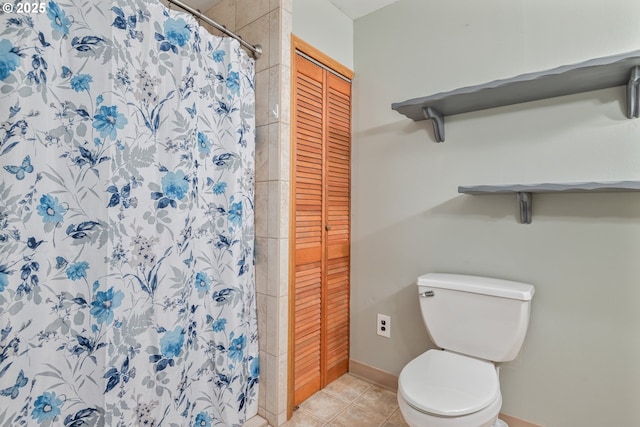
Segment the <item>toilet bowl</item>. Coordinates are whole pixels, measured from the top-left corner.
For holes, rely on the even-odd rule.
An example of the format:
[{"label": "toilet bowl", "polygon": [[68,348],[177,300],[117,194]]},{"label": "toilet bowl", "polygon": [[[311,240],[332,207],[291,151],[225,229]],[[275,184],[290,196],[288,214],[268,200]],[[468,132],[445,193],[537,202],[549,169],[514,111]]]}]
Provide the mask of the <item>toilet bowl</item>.
[{"label": "toilet bowl", "polygon": [[529,284],[484,277],[450,274],[429,273],[418,278],[418,293],[422,317],[432,342],[440,348],[427,351],[409,362],[399,374],[397,396],[400,410],[406,422],[412,427],[496,427],[506,425],[497,418],[502,404],[497,363],[513,360],[517,355],[524,340],[529,321],[530,305],[535,289]]},{"label": "toilet bowl", "polygon": [[403,368],[398,381],[398,404],[405,420],[410,427],[491,427],[497,419],[502,403],[497,370],[492,363],[446,351],[430,350],[411,361]]}]

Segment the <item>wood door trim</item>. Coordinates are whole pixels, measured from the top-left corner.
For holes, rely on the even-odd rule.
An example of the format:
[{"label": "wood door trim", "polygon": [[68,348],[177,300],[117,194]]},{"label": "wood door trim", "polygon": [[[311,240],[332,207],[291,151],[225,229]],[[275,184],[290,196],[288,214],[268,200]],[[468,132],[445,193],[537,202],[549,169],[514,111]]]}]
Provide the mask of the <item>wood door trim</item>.
[{"label": "wood door trim", "polygon": [[[353,79],[354,73],[353,71],[323,53],[298,37],[292,34],[291,39],[292,55],[295,55],[296,50],[297,50],[312,58],[326,67],[349,79],[349,80]],[[291,63],[294,64],[293,57]],[[291,89],[293,92],[293,84]],[[293,111],[291,113],[293,116]]]},{"label": "wood door trim", "polygon": [[[295,57],[297,51],[301,52],[328,68],[350,80],[354,77],[354,72],[328,56],[301,39],[291,34],[291,74],[290,78],[291,104],[290,119],[291,127],[290,150],[290,158],[292,162],[290,169],[290,185],[289,240],[289,261],[288,312],[289,316],[288,335],[287,398],[287,419],[291,418],[294,408],[295,372],[294,358],[295,348],[295,283],[296,267],[295,263],[296,245],[296,208],[295,204],[296,190],[296,169],[294,163],[297,153],[295,133],[295,105],[297,105],[297,98],[295,88],[297,77],[297,73]],[[326,224],[326,212],[323,208],[322,216],[323,224]],[[325,128],[327,118],[323,116],[323,128]],[[323,255],[323,264],[327,262],[326,255]],[[325,156],[323,155],[323,171],[325,168]],[[326,275],[326,269],[322,268],[323,275]]]}]

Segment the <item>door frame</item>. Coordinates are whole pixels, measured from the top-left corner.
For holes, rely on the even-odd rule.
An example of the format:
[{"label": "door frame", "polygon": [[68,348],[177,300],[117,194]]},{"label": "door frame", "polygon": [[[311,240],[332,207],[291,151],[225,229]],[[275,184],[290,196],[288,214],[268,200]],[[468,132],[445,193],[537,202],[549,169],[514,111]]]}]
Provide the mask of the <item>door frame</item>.
[{"label": "door frame", "polygon": [[[295,203],[295,168],[293,164],[296,157],[296,149],[295,138],[292,131],[290,142],[290,194],[289,233],[289,258],[288,319],[288,355],[287,378],[287,419],[291,418],[294,408],[294,363],[295,303],[295,287],[295,265],[293,258],[295,251]],[[318,63],[325,68],[350,80],[353,80],[354,72],[328,56],[295,35],[291,34],[291,69],[290,84],[292,106],[290,113],[290,122],[293,129],[295,110],[293,105],[296,76],[295,57],[297,50]]]}]

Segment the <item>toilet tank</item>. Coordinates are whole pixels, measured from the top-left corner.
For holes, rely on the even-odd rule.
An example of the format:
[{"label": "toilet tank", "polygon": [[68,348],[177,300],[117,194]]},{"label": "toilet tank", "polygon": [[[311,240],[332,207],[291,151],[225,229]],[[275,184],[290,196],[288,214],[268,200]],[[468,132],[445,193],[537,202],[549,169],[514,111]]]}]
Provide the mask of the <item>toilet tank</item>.
[{"label": "toilet tank", "polygon": [[432,341],[440,348],[495,362],[503,362],[515,359],[523,343],[529,322],[530,304],[535,290],[534,285],[492,278],[454,274],[430,273],[419,277],[418,282],[420,306],[424,322]]}]

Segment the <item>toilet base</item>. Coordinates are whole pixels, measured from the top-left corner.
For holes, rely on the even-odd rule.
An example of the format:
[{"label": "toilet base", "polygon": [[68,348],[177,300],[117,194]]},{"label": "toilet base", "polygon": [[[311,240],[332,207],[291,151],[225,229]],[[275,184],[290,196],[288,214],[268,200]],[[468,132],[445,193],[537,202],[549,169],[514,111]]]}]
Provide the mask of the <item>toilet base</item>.
[{"label": "toilet base", "polygon": [[497,419],[492,426],[493,427],[508,427],[508,425],[505,421],[498,419]]}]

